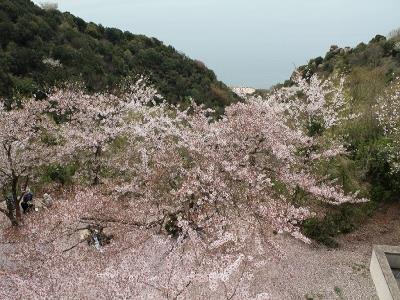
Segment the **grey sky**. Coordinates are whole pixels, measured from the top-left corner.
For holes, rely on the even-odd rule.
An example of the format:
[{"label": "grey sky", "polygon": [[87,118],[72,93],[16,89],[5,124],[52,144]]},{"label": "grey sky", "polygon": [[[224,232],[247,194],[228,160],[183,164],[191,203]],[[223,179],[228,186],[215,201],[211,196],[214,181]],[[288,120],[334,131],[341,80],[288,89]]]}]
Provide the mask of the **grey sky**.
[{"label": "grey sky", "polygon": [[377,34],[385,35],[391,30],[400,26],[400,0],[211,0],[57,0],[60,11],[68,11],[86,20],[129,31],[155,37],[193,58],[199,59],[216,72],[219,79],[230,85],[239,86],[268,87],[289,77],[294,67],[304,64],[311,58],[324,55],[331,44],[337,44],[341,46],[354,46],[362,41],[367,42]]}]

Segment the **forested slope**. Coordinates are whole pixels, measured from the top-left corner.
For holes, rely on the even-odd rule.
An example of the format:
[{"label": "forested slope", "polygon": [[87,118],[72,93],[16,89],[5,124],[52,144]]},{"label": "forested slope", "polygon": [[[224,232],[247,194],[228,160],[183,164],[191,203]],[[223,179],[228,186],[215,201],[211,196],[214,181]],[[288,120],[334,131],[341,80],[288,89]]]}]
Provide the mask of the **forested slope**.
[{"label": "forested slope", "polygon": [[28,0],[1,0],[0,5],[0,96],[9,98],[21,95],[29,95],[66,81],[83,81],[90,92],[115,88],[120,81],[127,76],[134,76],[138,74],[147,75],[158,90],[170,103],[187,103],[190,97],[207,106],[219,109],[234,101],[235,97],[227,87],[217,79],[214,73],[201,62],[193,60],[180,53],[171,46],[164,45],[161,41],[114,28],[108,28],[93,23],[89,23],[67,12],[63,13],[49,6],[42,9]]}]

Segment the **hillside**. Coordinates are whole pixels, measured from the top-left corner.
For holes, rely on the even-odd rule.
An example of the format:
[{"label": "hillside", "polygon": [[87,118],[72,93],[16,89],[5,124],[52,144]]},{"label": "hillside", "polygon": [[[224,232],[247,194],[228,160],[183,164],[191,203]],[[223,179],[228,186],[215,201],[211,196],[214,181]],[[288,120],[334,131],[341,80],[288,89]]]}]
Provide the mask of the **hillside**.
[{"label": "hillside", "polygon": [[[309,79],[314,75],[327,80],[334,80],[338,77],[345,76],[346,97],[350,100],[348,104],[349,112],[358,116],[335,129],[335,134],[341,136],[349,155],[338,160],[328,163],[323,172],[332,178],[339,178],[346,190],[361,190],[371,201],[367,206],[361,207],[346,206],[336,210],[331,210],[323,220],[311,220],[305,224],[305,230],[309,235],[329,245],[332,241],[331,237],[352,231],[362,223],[369,222],[371,215],[380,207],[385,207],[399,201],[400,195],[400,171],[397,167],[398,153],[398,137],[396,133],[396,127],[398,123],[398,115],[392,115],[390,120],[382,118],[380,109],[386,105],[390,111],[395,112],[400,103],[397,95],[400,70],[400,37],[397,29],[387,37],[380,35],[375,36],[369,43],[361,43],[354,48],[333,45],[324,57],[318,57],[310,60],[308,64],[297,68],[304,78]],[[291,86],[295,83],[291,79],[276,87]],[[395,127],[389,131],[385,122],[391,122]]]},{"label": "hillside", "polygon": [[368,44],[362,42],[354,48],[348,47],[341,48],[336,45],[332,45],[330,49],[324,57],[318,57],[310,60],[308,64],[299,68],[302,71],[309,76],[315,73],[325,76],[328,76],[338,72],[349,75],[352,77],[361,72],[368,73],[378,73],[381,80],[387,83],[391,81],[400,74],[400,37],[395,30],[388,39],[387,37],[380,35],[375,36]]},{"label": "hillside", "polygon": [[20,95],[29,95],[63,82],[72,80],[84,81],[89,91],[98,91],[115,88],[120,81],[127,76],[139,74],[147,75],[158,90],[170,103],[188,103],[189,96],[208,107],[220,109],[232,102],[235,97],[227,87],[217,79],[214,73],[201,62],[190,59],[170,46],[165,46],[161,41],[114,28],[108,28],[93,23],[89,23],[67,12],[63,14],[50,6],[45,9],[40,8],[28,0],[1,0],[0,8],[0,96],[11,98]]},{"label": "hillside", "polygon": [[[357,117],[343,123],[335,129],[334,136],[341,136],[348,154],[338,160],[334,159],[319,171],[331,178],[338,178],[347,191],[359,190],[372,201],[363,207],[343,206],[337,209],[330,209],[323,219],[311,219],[305,222],[303,229],[309,236],[327,245],[337,245],[333,238],[342,233],[349,233],[364,223],[368,223],[372,214],[379,208],[398,203],[400,196],[400,170],[397,166],[399,157],[398,147],[399,139],[398,135],[393,133],[399,124],[397,108],[400,104],[398,94],[400,70],[400,29],[392,31],[388,36],[377,35],[367,43],[361,42],[355,48],[332,45],[326,55],[311,59],[307,65],[300,66],[292,75],[290,79],[267,90],[258,89],[255,94],[265,97],[282,88],[290,90],[296,86],[295,78],[299,73],[305,80],[309,81],[315,76],[327,81],[335,81],[339,78],[344,78],[345,95],[348,100],[348,108],[347,117],[352,114]],[[317,135],[326,135],[325,130],[318,120],[314,120]],[[382,106],[388,107],[387,113],[394,112],[390,120],[380,115]],[[394,128],[388,129],[387,122],[391,122]],[[387,131],[393,131],[389,135]]]},{"label": "hillside", "polygon": [[[395,83],[400,74],[400,36],[397,31],[393,31],[388,38],[378,34],[367,44],[361,43],[355,48],[346,47],[340,48],[334,44],[324,57],[320,57],[310,60],[308,64],[299,68],[306,79],[316,73],[321,78],[333,78],[338,75],[346,76],[346,84],[348,95],[352,100],[351,106],[353,112],[362,116],[342,128],[342,134],[346,135],[348,149],[352,154],[352,159],[357,162],[364,175],[360,179],[370,183],[371,197],[376,200],[397,200],[400,195],[399,185],[400,181],[400,174],[391,172],[385,145],[389,142],[378,121],[377,114],[377,107],[380,103],[379,97]],[[286,84],[290,84],[289,80]]]}]

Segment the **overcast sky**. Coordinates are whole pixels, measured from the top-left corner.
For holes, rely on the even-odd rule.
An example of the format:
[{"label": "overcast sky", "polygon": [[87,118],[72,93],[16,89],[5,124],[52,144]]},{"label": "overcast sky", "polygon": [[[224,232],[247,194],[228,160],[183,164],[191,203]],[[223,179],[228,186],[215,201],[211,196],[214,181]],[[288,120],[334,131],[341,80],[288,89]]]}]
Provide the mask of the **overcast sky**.
[{"label": "overcast sky", "polygon": [[60,11],[68,11],[88,21],[92,21],[107,26],[155,37],[193,58],[201,60],[209,67],[215,71],[219,79],[232,86],[268,87],[289,77],[294,68],[307,62],[311,58],[324,55],[331,44],[342,46],[355,46],[362,41],[367,42],[377,34],[385,35],[394,28],[400,27],[400,0],[112,0],[59,0],[49,2],[58,2]]}]

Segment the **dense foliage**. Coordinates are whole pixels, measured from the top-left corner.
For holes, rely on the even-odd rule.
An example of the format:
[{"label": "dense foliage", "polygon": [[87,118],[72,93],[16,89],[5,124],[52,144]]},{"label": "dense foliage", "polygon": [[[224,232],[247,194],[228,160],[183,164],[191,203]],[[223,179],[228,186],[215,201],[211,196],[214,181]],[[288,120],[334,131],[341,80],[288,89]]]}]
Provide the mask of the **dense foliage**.
[{"label": "dense foliage", "polygon": [[225,85],[217,80],[216,75],[201,62],[192,60],[156,39],[134,34],[114,28],[108,28],[85,21],[67,12],[63,14],[50,6],[43,6],[47,9],[40,8],[28,0],[1,0],[0,5],[0,96],[11,98],[26,95],[38,94],[38,91],[47,91],[50,86],[68,81],[83,81],[90,92],[115,88],[122,79],[129,75],[146,74],[157,89],[170,103],[181,104],[189,103],[191,97],[200,103],[220,110],[233,101],[235,97]]}]

